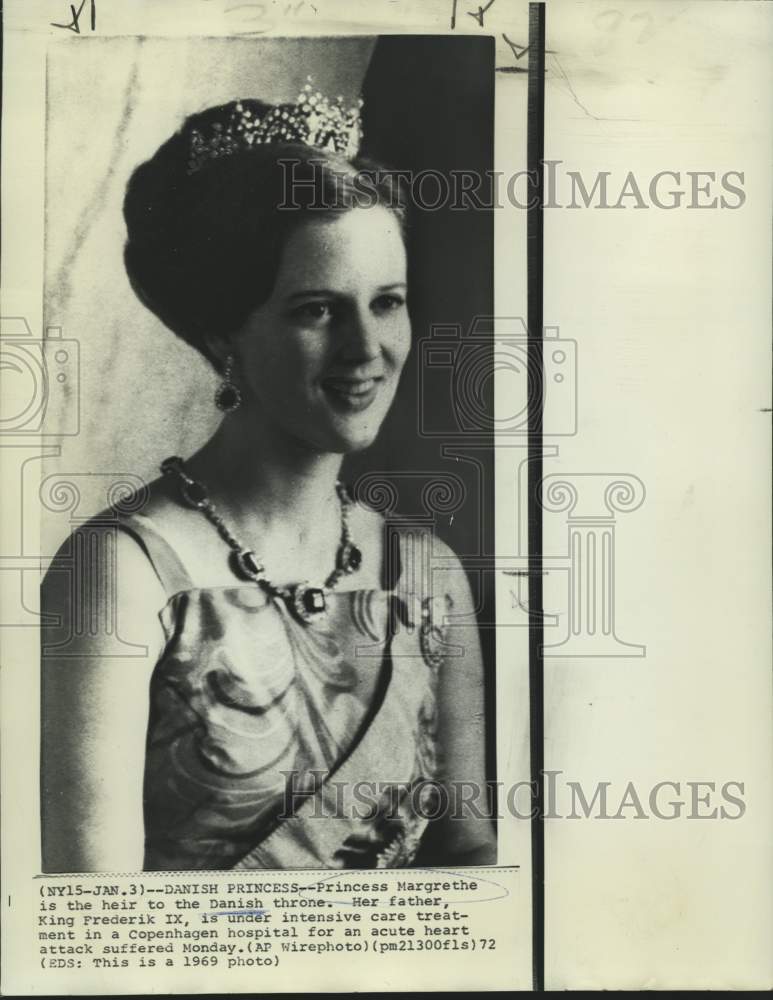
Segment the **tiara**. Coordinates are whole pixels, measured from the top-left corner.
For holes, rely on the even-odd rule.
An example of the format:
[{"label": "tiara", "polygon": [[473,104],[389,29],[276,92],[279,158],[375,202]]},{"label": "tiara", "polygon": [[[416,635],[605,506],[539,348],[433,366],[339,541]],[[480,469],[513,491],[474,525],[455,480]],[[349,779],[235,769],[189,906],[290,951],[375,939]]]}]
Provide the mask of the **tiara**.
[{"label": "tiara", "polygon": [[295,103],[275,106],[261,118],[241,101],[237,101],[226,121],[215,121],[205,130],[195,129],[191,131],[188,165],[188,175],[197,172],[210,160],[248,150],[255,145],[269,143],[299,143],[343,154],[348,158],[355,156],[359,150],[362,134],[360,111],[363,102],[360,98],[356,105],[345,109],[342,95],[333,101],[312,89],[312,78],[307,76],[307,81]]}]

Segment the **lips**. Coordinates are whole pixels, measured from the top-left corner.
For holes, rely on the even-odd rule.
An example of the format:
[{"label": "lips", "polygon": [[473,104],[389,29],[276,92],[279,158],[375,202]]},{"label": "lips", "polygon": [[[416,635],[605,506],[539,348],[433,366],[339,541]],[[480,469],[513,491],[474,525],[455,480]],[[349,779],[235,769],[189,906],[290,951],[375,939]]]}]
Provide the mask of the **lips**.
[{"label": "lips", "polygon": [[375,398],[383,378],[381,376],[364,378],[355,378],[343,377],[330,377],[322,380],[322,386],[329,399],[339,408],[355,411],[359,411],[369,406]]}]

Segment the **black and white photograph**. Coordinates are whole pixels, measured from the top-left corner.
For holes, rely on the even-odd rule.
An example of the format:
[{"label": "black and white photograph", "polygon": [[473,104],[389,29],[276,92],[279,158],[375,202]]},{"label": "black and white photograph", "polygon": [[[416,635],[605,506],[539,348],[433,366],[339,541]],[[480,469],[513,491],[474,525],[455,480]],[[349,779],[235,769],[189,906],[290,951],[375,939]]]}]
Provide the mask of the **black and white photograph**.
[{"label": "black and white photograph", "polygon": [[[460,176],[482,183],[493,167],[494,49],[491,39],[383,35],[375,38],[90,40],[88,54],[61,46],[49,58],[47,104],[46,309],[69,329],[77,326],[81,360],[80,400],[66,395],[48,417],[64,426],[79,402],[80,434],[70,478],[63,464],[44,481],[51,531],[70,527],[41,586],[42,632],[41,813],[44,872],[325,868],[484,865],[496,862],[495,818],[489,791],[495,768],[492,539],[493,511],[493,332],[479,321],[493,312],[493,207],[464,205]],[[463,463],[443,452],[456,441],[476,446]],[[456,403],[460,378],[467,403],[460,423]],[[100,474],[81,481],[79,458]],[[110,65],[109,91],[94,85]]]},{"label": "black and white photograph", "polygon": [[771,642],[771,183],[773,6],[734,0],[163,0],[7,0],[3,3],[0,256],[0,882],[0,992],[9,996],[194,995],[769,989],[773,983]]}]

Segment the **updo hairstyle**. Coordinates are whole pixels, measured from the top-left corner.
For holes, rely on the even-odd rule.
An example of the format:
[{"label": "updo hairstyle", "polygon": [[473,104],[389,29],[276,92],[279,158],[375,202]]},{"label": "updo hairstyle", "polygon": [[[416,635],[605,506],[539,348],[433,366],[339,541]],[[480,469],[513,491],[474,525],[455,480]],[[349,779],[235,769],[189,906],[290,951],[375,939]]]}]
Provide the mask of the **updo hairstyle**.
[{"label": "updo hairstyle", "polygon": [[[380,204],[394,212],[405,240],[406,199],[397,176],[364,156],[348,159],[341,154],[298,142],[262,142],[226,155],[213,156],[196,169],[191,169],[192,134],[207,135],[233,114],[236,101],[189,116],[180,129],[159,148],[152,158],[136,168],[128,183],[123,208],[127,229],[124,259],[131,285],[142,302],[174,333],[198,350],[220,371],[220,363],[207,348],[206,337],[223,337],[240,329],[253,311],[270,297],[278,272],[282,251],[290,231],[311,216],[321,218],[365,204]],[[239,103],[261,119],[274,107],[254,99]]]}]

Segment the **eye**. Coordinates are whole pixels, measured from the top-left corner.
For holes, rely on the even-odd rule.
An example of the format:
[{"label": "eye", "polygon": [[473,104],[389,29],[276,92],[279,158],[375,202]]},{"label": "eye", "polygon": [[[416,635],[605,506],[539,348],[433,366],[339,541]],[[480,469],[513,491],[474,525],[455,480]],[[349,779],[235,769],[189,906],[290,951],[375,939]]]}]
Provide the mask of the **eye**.
[{"label": "eye", "polygon": [[328,318],[332,315],[332,307],[331,303],[324,301],[311,301],[298,306],[293,311],[293,316],[303,321],[319,322]]},{"label": "eye", "polygon": [[377,297],[372,304],[373,310],[377,313],[385,313],[401,309],[405,304],[405,297],[396,293],[387,293]]}]

